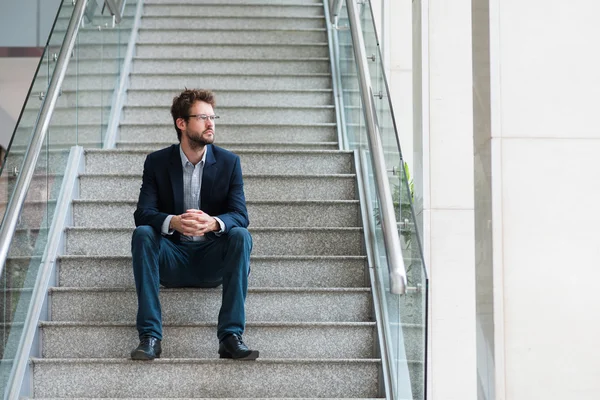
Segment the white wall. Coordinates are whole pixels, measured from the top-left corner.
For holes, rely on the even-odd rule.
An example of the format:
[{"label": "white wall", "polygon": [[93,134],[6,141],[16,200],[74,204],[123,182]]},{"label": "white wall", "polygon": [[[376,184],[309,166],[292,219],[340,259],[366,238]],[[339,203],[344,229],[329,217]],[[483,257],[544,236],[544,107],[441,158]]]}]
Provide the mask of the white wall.
[{"label": "white wall", "polygon": [[415,0],[415,93],[415,185],[418,197],[423,199],[415,204],[421,221],[426,261],[430,271],[430,339],[429,400],[477,400],[476,351],[474,224],[472,59],[471,54],[471,1]]},{"label": "white wall", "polygon": [[596,50],[600,34],[600,3],[595,0],[579,0],[568,3],[556,0],[532,1],[490,0],[491,116],[491,162],[493,218],[494,276],[499,278],[494,287],[495,301],[502,300],[503,318],[497,325],[496,352],[505,354],[498,375],[504,380],[496,389],[497,399],[523,400],[536,399],[598,399],[600,391],[600,348],[597,342],[600,335],[600,304],[597,293],[597,283],[600,279],[600,252],[598,227],[600,223],[600,112],[600,56]]}]

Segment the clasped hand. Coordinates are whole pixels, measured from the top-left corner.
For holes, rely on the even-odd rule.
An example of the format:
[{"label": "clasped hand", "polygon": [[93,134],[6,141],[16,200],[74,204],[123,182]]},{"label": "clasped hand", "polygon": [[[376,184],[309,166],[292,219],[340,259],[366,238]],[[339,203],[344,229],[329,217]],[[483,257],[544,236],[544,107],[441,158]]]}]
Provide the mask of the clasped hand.
[{"label": "clasped hand", "polygon": [[185,213],[173,217],[170,224],[172,229],[176,230],[182,234],[188,236],[202,236],[209,232],[220,230],[220,225],[216,219],[200,210],[194,209],[188,209]]}]

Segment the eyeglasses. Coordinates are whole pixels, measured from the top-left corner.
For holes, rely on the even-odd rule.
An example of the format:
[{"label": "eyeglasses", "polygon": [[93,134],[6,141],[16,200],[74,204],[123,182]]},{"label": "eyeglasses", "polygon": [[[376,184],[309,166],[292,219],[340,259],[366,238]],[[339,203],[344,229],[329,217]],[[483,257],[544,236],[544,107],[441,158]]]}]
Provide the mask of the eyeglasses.
[{"label": "eyeglasses", "polygon": [[219,119],[220,117],[216,115],[197,114],[187,115],[188,118],[193,117],[200,121],[200,120],[205,121],[208,119],[209,119],[212,121],[216,120],[214,119]]}]

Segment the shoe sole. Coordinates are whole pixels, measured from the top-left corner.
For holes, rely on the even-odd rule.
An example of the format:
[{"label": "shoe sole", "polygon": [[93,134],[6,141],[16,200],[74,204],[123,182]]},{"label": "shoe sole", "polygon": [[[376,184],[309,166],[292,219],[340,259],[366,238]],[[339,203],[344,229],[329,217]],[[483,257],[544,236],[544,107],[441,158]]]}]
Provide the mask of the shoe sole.
[{"label": "shoe sole", "polygon": [[243,357],[238,358],[234,358],[230,353],[219,353],[220,357],[220,358],[227,359],[231,359],[243,361],[252,361],[256,360],[259,356],[259,351],[255,350],[253,350],[247,355]]},{"label": "shoe sole", "polygon": [[154,357],[148,355],[147,353],[139,351],[135,351],[131,353],[131,359],[133,360],[146,361],[151,361],[155,359],[156,358],[160,358],[160,354]]}]

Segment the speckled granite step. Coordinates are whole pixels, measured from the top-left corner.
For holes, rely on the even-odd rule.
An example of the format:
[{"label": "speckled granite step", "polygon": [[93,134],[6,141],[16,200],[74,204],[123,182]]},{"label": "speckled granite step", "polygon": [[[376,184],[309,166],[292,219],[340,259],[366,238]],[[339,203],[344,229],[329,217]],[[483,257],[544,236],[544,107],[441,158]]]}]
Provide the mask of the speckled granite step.
[{"label": "speckled granite step", "polygon": [[[250,125],[219,122],[216,130],[219,142],[237,143],[254,142],[274,143],[285,142],[308,143],[319,142],[332,142],[337,141],[337,132],[335,123],[319,124],[308,123],[304,124],[284,124],[278,125],[270,124],[266,120]],[[130,124],[121,123],[119,128],[121,141],[169,141],[173,143],[177,140],[173,124],[147,124],[138,121]],[[246,95],[251,98],[251,92]]]},{"label": "speckled granite step", "polygon": [[378,392],[380,359],[324,360],[259,359],[255,362],[238,362],[230,360],[200,359],[158,359],[151,362],[136,362],[125,359],[32,359],[33,381],[33,391],[36,397],[151,397],[171,396],[176,397],[243,397],[251,394],[257,397],[376,397]]},{"label": "speckled granite step", "polygon": [[[242,143],[236,142],[227,142],[216,139],[214,144],[236,153],[240,151],[284,151],[288,152],[293,151],[339,151],[339,145],[337,141],[329,142],[306,142],[302,143],[290,142],[281,142],[277,143],[265,142],[246,142]],[[160,142],[132,141],[119,141],[116,147],[120,150],[141,150],[147,153],[165,148],[173,144],[172,140]],[[220,136],[220,131],[215,136]]]},{"label": "speckled granite step", "polygon": [[[366,287],[367,283],[364,271],[366,260],[364,256],[251,256],[251,273],[249,279],[249,287]],[[108,257],[96,256],[62,256],[58,266],[58,286],[71,287],[134,287],[131,256],[112,256]],[[29,263],[29,259],[16,259],[9,261],[8,271],[23,271]]]},{"label": "speckled granite step", "polygon": [[[243,172],[250,174],[267,174],[271,173],[304,174],[313,173],[342,174],[353,173],[353,153],[340,151],[309,151],[305,150],[289,151],[276,151],[272,150],[256,151],[242,149],[235,151],[240,158]],[[104,174],[137,173],[142,174],[143,166],[148,152],[143,150],[85,150],[85,169],[87,173],[94,174],[100,173]]]},{"label": "speckled granite step", "polygon": [[[233,122],[250,124],[257,120],[265,120],[274,123],[300,123],[309,120],[315,123],[328,123],[335,122],[335,111],[334,106],[324,105],[326,106],[314,106],[272,107],[249,106],[239,107],[219,107],[218,114],[220,117],[216,124],[217,128],[219,122]],[[149,123],[166,123],[173,120],[170,111],[167,107],[136,106],[125,106],[122,112],[122,120],[125,122],[134,122],[141,119]],[[92,116],[83,115],[84,120],[88,121],[92,121]]]},{"label": "speckled granite step", "polygon": [[[266,45],[262,44],[228,45],[223,44],[213,45],[193,45],[195,46],[181,45],[141,44],[136,45],[136,56],[147,58],[153,57],[158,60],[169,59],[196,59],[199,54],[218,54],[221,59],[238,59],[248,57],[253,58],[280,59],[304,57],[310,58],[319,57],[329,57],[329,51],[327,43],[305,43],[301,44],[297,43],[292,45],[284,44],[278,44]],[[206,83],[202,85],[206,88]]]},{"label": "speckled granite step", "polygon": [[202,4],[195,3],[179,4],[175,3],[171,4],[145,4],[144,9],[144,16],[179,17],[200,17],[204,18],[241,16],[256,17],[300,17],[323,16],[324,12],[322,4],[314,3],[315,4],[308,3],[297,5],[292,3],[284,4],[236,4],[232,5],[216,4],[207,3],[203,2]]},{"label": "speckled granite step", "polygon": [[[283,17],[279,17],[267,16],[263,17],[241,16],[227,16],[223,17],[211,17],[202,21],[202,29],[217,29],[238,30],[269,29],[317,29],[326,27],[325,20],[323,17],[301,17],[297,16]],[[175,18],[163,16],[153,16],[145,15],[142,21],[142,27],[149,29],[172,29],[175,23],[182,29],[187,31],[198,28],[198,18],[187,16],[180,16]]]},{"label": "speckled granite step", "polygon": [[[317,226],[338,227],[355,227],[360,226],[359,201],[346,200],[342,201],[309,201],[287,202],[265,201],[260,202],[250,201],[246,203],[251,222],[253,227],[305,227],[309,228]],[[74,226],[92,228],[133,228],[133,214],[136,208],[137,201],[123,202],[89,201],[77,200],[73,203]],[[47,211],[44,206],[40,204],[38,214]],[[35,215],[32,210],[25,215]]]},{"label": "speckled granite step", "polygon": [[[271,322],[366,322],[371,321],[371,292],[369,288],[249,288],[246,303],[246,322],[260,321]],[[130,323],[136,320],[137,302],[135,288],[50,288],[52,321],[125,322]],[[163,323],[168,324],[172,323],[177,324],[214,321],[217,316],[221,303],[222,289],[163,289],[160,293],[163,319]]]},{"label": "speckled granite step", "polygon": [[[323,89],[305,90],[299,89],[286,91],[264,91],[222,90],[215,93],[217,104],[215,111],[219,110],[221,106],[253,106],[257,104],[267,107],[281,106],[285,107],[294,106],[309,106],[334,105],[333,93],[331,89]],[[222,72],[239,68],[243,68],[249,73],[254,74],[262,72],[269,73],[272,69],[285,68],[292,68],[299,62],[303,66],[298,73],[322,73],[321,69],[329,65],[329,61],[292,61],[288,62],[278,61],[269,62],[235,61],[224,63],[216,61],[193,61],[178,62],[180,70],[187,73],[197,68],[215,68]],[[129,90],[127,94],[128,105],[135,106],[153,106],[169,108],[173,98],[177,91],[158,89],[151,89]],[[146,72],[163,70],[162,64],[173,64],[173,62],[157,61],[144,61],[143,65],[138,62],[134,63],[136,70],[139,66]],[[219,121],[219,129],[223,126],[230,126]],[[250,130],[254,124],[246,126]],[[279,128],[280,133],[284,128]],[[286,137],[283,133],[282,139]]]},{"label": "speckled granite step", "polygon": [[[130,89],[135,90],[153,88],[171,89],[175,95],[185,87],[209,87],[217,93],[223,90],[257,90],[261,91],[270,90],[326,89],[332,89],[331,75],[318,73],[302,74],[294,73],[287,75],[259,74],[255,75],[243,74],[212,75],[204,74],[200,80],[196,74],[155,74],[134,74],[130,76]],[[96,88],[89,82],[85,81],[87,76],[78,78],[83,82],[85,89]],[[300,122],[304,123],[333,122],[335,121],[321,121],[308,119]],[[273,122],[256,117],[252,122]],[[71,78],[66,78],[63,87],[67,89]],[[165,52],[171,52],[176,50],[177,46],[170,46]],[[230,122],[241,123],[234,119],[222,120],[218,122]],[[293,54],[302,53],[302,48],[294,49]],[[164,108],[164,113],[169,116],[169,108]],[[167,58],[177,58],[181,56],[174,54]],[[200,52],[204,49],[196,49]],[[224,108],[220,107],[220,111]]]},{"label": "speckled granite step", "polygon": [[[351,200],[355,199],[356,178],[354,174],[304,175],[266,175],[244,174],[244,192],[247,200]],[[138,198],[141,185],[141,174],[131,175],[84,174],[80,176],[80,199],[92,200],[100,198],[107,200],[128,200]]]},{"label": "speckled granite step", "polygon": [[[301,227],[271,228],[250,228],[253,244],[252,254],[257,255],[363,255],[362,234],[362,228],[315,228],[309,229]],[[77,255],[131,255],[131,239],[134,227],[126,229],[108,228],[97,229],[83,228],[66,228],[66,254]]]},{"label": "speckled granite step", "polygon": [[[132,66],[132,73],[154,73],[167,72],[176,70],[180,73],[193,73],[202,74],[207,73],[214,74],[218,73],[223,74],[278,74],[282,73],[286,74],[295,73],[299,74],[316,73],[328,73],[330,69],[330,62],[328,58],[316,58],[289,60],[265,60],[259,59],[237,60],[203,59],[179,61],[156,61],[152,59],[146,59],[136,58]],[[253,105],[258,104],[265,105],[264,101],[259,98],[252,97]],[[223,102],[223,95],[218,95],[218,105],[230,105]],[[127,104],[134,104],[129,96]],[[131,92],[127,94],[131,97]]]},{"label": "speckled granite step", "polygon": [[[252,348],[260,349],[261,357],[268,358],[319,358],[326,359],[371,358],[376,334],[374,322],[339,323],[256,323],[249,322],[244,333],[244,341]],[[130,352],[138,343],[138,334],[134,323],[127,324],[50,322],[41,324],[42,331],[43,353],[44,358],[127,358]],[[216,322],[179,325],[164,325],[162,358],[218,358],[216,334]]]},{"label": "speckled granite step", "polygon": [[232,31],[225,29],[213,29],[201,30],[202,26],[198,26],[192,31],[193,35],[186,37],[182,37],[181,32],[176,28],[172,30],[162,29],[158,30],[154,29],[143,28],[139,30],[138,43],[142,44],[146,43],[199,44],[208,44],[212,43],[225,44],[243,44],[248,43],[257,44],[261,43],[272,44],[287,44],[300,43],[323,42],[327,42],[327,33],[325,29],[305,29],[267,30],[263,29],[240,31]]}]

